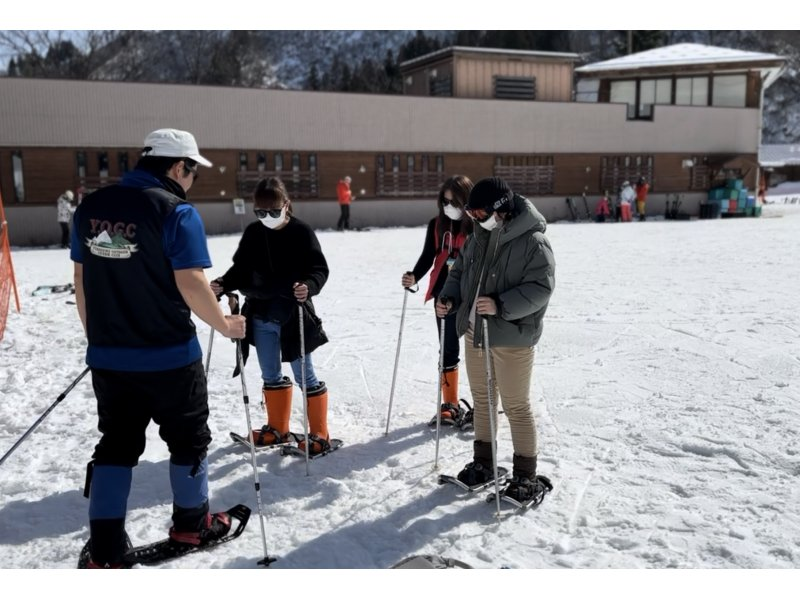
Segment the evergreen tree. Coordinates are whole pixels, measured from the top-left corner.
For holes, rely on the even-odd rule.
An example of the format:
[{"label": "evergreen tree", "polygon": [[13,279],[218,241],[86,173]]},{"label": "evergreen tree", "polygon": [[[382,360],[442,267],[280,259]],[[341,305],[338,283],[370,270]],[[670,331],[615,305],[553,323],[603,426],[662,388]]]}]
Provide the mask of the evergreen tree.
[{"label": "evergreen tree", "polygon": [[666,36],[664,31],[656,30],[645,30],[641,31],[617,31],[619,35],[612,43],[619,56],[628,54],[628,41],[630,33],[632,44],[632,53],[636,53],[656,48],[661,47],[665,44]]},{"label": "evergreen tree", "polygon": [[318,66],[316,60],[311,65],[306,83],[306,89],[316,91],[321,89],[321,83],[319,75],[319,71]]}]

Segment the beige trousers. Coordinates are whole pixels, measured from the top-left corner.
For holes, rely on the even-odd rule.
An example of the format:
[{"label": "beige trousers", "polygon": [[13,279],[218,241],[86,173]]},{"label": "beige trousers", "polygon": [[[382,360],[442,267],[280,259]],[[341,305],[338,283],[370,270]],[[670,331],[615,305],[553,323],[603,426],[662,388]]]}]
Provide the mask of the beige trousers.
[{"label": "beige trousers", "polygon": [[[534,347],[492,347],[490,337],[490,349],[493,385],[492,398],[495,409],[494,414],[495,428],[498,421],[497,411],[500,401],[510,426],[514,453],[523,457],[535,457],[538,451],[536,428],[529,397],[534,361]],[[465,356],[467,373],[473,399],[475,439],[488,442],[492,440],[490,428],[488,404],[488,384],[484,349],[474,347],[471,327],[465,337]]]}]

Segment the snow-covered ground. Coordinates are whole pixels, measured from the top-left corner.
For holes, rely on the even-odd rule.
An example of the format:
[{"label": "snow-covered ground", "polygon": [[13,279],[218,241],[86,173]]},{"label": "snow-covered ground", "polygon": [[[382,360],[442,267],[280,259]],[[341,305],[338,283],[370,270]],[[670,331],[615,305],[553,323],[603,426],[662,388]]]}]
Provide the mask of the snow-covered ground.
[{"label": "snow-covered ground", "polygon": [[[756,569],[796,570],[800,564],[800,276],[800,205],[770,204],[760,218],[608,224],[553,223],[547,228],[557,261],[557,284],[537,354],[532,396],[540,437],[540,472],[553,480],[556,488],[538,511],[495,519],[494,506],[437,483],[437,472],[456,473],[471,457],[471,434],[443,431],[439,449],[439,472],[434,471],[435,433],[425,424],[435,411],[438,350],[432,306],[415,294],[408,300],[389,435],[384,434],[403,298],[399,277],[416,263],[425,228],[375,230],[357,233],[318,232],[332,275],[315,303],[331,341],[313,354],[318,373],[330,388],[330,429],[346,445],[334,455],[311,462],[309,477],[303,461],[264,451],[257,454],[269,552],[278,559],[270,569],[385,569],[411,554],[428,553],[459,559],[478,569],[540,569],[534,577],[496,577],[483,591],[536,595],[538,580],[559,594],[579,577],[552,576],[563,569],[748,569],[748,577],[709,578],[730,583],[733,594],[758,579],[757,592],[774,579],[754,574]],[[0,568],[72,569],[87,535],[87,501],[82,496],[85,468],[98,437],[91,384],[87,375],[0,468]],[[22,311],[11,308],[0,352],[0,451],[4,454],[84,369],[84,336],[70,295],[31,296],[36,286],[70,283],[72,267],[66,249],[13,250]],[[229,430],[246,430],[240,379],[232,379],[234,344],[216,335],[209,376],[213,441],[209,451],[212,509],[243,502],[256,509],[251,455],[227,441]],[[163,538],[171,514],[167,450],[151,425],[147,449],[135,471],[127,528],[135,544]],[[255,517],[239,541],[164,564],[163,568],[254,569],[264,555],[259,523]],[[235,235],[210,238],[214,277],[227,269],[239,238]],[[270,593],[270,579],[290,582],[285,591],[330,592],[297,576],[264,578],[245,590]],[[254,358],[245,369],[253,421],[262,422],[259,372]],[[588,591],[630,596],[628,578],[589,578]],[[500,416],[499,462],[509,465],[512,452],[507,422]],[[670,581],[650,571],[647,595],[659,595]],[[300,394],[295,390],[294,429],[302,429]],[[197,321],[202,346],[207,347],[209,327]],[[229,576],[220,578],[236,593],[246,589]],[[462,375],[462,397],[469,398],[466,375]],[[354,582],[334,575],[335,584]]]}]

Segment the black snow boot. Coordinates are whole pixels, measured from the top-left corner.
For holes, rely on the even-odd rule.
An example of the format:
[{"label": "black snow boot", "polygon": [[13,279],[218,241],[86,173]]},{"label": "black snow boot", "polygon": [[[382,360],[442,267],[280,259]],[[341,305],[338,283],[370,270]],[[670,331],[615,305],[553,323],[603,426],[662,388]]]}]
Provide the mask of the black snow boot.
[{"label": "black snow boot", "polygon": [[491,448],[491,444],[488,442],[477,440],[473,444],[474,457],[472,462],[466,465],[462,471],[457,475],[457,479],[468,486],[474,486],[483,484],[493,479],[493,469]]},{"label": "black snow boot", "polygon": [[537,457],[525,457],[515,454],[513,455],[513,468],[512,477],[508,485],[504,490],[504,495],[518,502],[522,503],[527,501],[534,497],[538,490],[538,485],[536,479],[536,475]]}]

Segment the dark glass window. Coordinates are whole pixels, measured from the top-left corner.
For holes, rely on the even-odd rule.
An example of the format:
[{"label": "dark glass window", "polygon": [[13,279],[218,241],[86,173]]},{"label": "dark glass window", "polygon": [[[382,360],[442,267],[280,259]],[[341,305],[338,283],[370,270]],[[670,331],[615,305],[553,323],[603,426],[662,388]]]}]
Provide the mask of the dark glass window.
[{"label": "dark glass window", "polygon": [[16,202],[25,202],[25,195],[24,178],[22,153],[19,151],[12,152],[12,164],[13,180],[15,195]]},{"label": "dark glass window", "polygon": [[78,177],[82,178],[86,177],[86,173],[87,159],[86,152],[82,151],[78,151],[76,154],[77,166],[77,171]]}]

